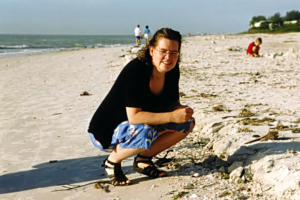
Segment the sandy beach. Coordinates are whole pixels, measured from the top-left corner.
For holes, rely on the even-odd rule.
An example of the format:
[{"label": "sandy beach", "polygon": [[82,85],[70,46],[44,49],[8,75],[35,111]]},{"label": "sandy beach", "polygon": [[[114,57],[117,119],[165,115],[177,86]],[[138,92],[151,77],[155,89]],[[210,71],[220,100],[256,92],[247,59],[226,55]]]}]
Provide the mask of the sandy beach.
[{"label": "sandy beach", "polygon": [[[279,34],[213,35],[188,37],[183,40],[181,55],[181,77],[180,82],[181,102],[193,108],[195,112],[196,128],[185,140],[174,146],[168,156],[174,158],[173,162],[164,167],[169,173],[168,177],[153,180],[132,171],[133,156],[122,163],[124,171],[129,170],[128,176],[134,185],[123,187],[115,187],[109,184],[109,193],[94,188],[94,181],[107,179],[100,165],[107,155],[94,147],[89,138],[87,130],[91,117],[107,93],[129,58],[134,57],[129,47],[121,47],[77,50],[18,57],[0,58],[0,144],[1,159],[0,166],[0,200],[18,200],[61,199],[66,200],[87,199],[128,200],[181,199],[250,199],[300,199],[300,142],[300,33]],[[263,57],[251,58],[246,56],[246,47],[259,36],[263,41],[260,52]],[[268,133],[277,132],[276,138],[261,139]],[[66,191],[56,191],[85,184],[89,185]],[[258,138],[259,141],[244,144]],[[85,91],[90,95],[82,95]]]}]

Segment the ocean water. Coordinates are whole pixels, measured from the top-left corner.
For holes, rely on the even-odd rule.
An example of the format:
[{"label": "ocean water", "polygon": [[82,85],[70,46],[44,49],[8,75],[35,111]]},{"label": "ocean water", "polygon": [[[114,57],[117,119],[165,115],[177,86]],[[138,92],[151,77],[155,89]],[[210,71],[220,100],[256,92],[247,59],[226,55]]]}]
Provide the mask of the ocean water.
[{"label": "ocean water", "polygon": [[83,35],[16,35],[0,34],[0,57],[8,57],[28,55],[66,50],[88,48],[99,48],[110,47],[127,46],[131,46],[135,45],[135,37],[131,35],[95,35],[91,36]]}]

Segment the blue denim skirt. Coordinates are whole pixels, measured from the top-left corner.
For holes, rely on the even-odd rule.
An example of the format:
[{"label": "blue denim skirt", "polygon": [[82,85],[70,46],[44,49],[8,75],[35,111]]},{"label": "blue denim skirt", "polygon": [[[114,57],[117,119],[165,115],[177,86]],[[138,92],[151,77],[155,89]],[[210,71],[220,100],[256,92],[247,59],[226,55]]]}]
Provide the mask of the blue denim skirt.
[{"label": "blue denim skirt", "polygon": [[115,148],[117,144],[120,144],[120,147],[129,149],[142,148],[149,150],[157,138],[159,133],[166,130],[173,130],[181,132],[185,135],[189,130],[192,122],[196,122],[194,118],[191,118],[190,120],[184,123],[179,124],[175,123],[170,123],[157,125],[137,124],[133,125],[126,121],[122,122],[114,131],[114,133],[112,137],[112,141],[108,149],[104,149],[99,141],[97,141],[92,133],[89,133],[91,140],[95,147],[96,147],[103,151],[107,152],[111,152]]}]

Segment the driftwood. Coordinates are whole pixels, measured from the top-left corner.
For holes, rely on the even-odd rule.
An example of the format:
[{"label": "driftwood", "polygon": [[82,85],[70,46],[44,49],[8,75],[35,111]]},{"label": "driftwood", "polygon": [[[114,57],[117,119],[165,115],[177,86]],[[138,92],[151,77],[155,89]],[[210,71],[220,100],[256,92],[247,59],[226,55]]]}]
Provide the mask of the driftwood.
[{"label": "driftwood", "polygon": [[61,186],[65,188],[66,189],[58,189],[51,191],[54,192],[63,191],[67,191],[75,189],[82,187],[89,186],[87,185],[95,184],[94,187],[96,189],[101,189],[106,192],[109,192],[108,188],[109,187],[104,185],[107,184],[111,184],[111,181],[109,180],[100,180],[92,182],[86,184],[73,186],[72,185],[66,186]]},{"label": "driftwood", "polygon": [[[89,185],[94,184],[94,188],[97,189],[102,189],[105,193],[109,192],[109,188],[108,185],[104,185],[107,184],[112,184],[112,181],[110,180],[100,180],[92,182],[86,184],[73,186],[69,184],[70,187],[63,185],[65,186],[61,186],[65,188],[66,189],[58,189],[51,191],[54,192],[63,191],[67,191],[75,189],[82,187],[88,186]],[[130,170],[127,170],[124,174],[126,175]]]}]

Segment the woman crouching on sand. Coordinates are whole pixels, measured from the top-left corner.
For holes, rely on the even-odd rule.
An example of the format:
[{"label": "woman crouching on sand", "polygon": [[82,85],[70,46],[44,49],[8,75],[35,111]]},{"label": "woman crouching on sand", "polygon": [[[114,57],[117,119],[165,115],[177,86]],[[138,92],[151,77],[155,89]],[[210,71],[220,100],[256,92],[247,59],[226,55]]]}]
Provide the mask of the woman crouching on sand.
[{"label": "woman crouching on sand", "polygon": [[155,33],[149,44],[140,51],[138,57],[130,62],[124,67],[110,91],[97,110],[91,120],[88,132],[94,145],[102,150],[112,152],[104,161],[103,165],[105,173],[111,180],[113,185],[128,185],[132,183],[124,174],[121,168],[121,161],[136,154],[133,165],[133,170],[137,172],[148,176],[152,178],[157,178],[167,175],[165,171],[158,170],[152,161],[153,157],[182,140],[192,131],[195,121],[192,117],[194,111],[190,107],[181,105],[179,99],[179,60],[181,44],[181,37],[180,33],[168,28],[162,28]]}]

